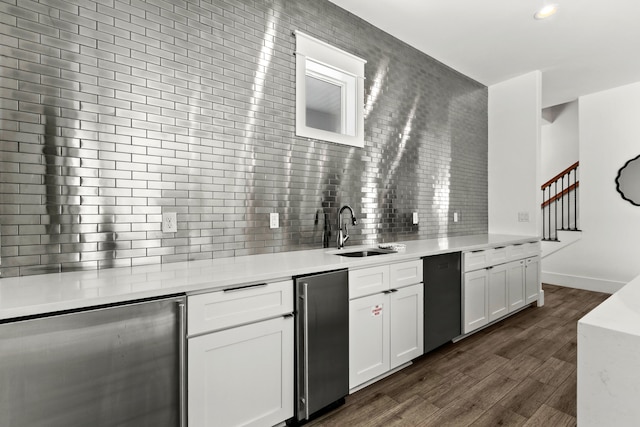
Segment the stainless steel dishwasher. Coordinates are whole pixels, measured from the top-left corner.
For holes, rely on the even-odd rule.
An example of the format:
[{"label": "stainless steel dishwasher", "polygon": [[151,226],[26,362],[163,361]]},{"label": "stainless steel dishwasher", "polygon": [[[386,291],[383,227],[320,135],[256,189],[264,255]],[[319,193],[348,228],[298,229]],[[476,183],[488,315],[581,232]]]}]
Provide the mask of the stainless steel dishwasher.
[{"label": "stainless steel dishwasher", "polygon": [[0,425],[6,427],[45,426],[49,427],[114,426],[142,427],[183,426],[185,421],[184,355],[184,297],[150,300],[6,322],[0,325]]},{"label": "stainless steel dishwasher", "polygon": [[316,413],[327,407],[337,406],[342,403],[349,390],[349,321],[348,276],[346,269],[295,278],[296,304],[296,421],[308,420]]}]

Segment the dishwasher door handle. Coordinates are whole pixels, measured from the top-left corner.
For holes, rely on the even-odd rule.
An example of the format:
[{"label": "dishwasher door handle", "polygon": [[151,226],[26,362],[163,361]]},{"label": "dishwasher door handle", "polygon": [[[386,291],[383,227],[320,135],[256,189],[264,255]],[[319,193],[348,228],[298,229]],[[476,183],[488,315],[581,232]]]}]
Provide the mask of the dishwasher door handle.
[{"label": "dishwasher door handle", "polygon": [[303,356],[304,370],[304,393],[305,415],[305,419],[309,419],[309,364],[309,349],[308,338],[309,328],[308,323],[309,319],[308,312],[308,283],[302,283],[303,291],[303,339],[304,343],[303,348],[304,358]]},{"label": "dishwasher door handle", "polygon": [[177,303],[178,307],[178,331],[179,329],[178,346],[179,372],[179,427],[187,427],[187,414],[186,365],[186,347],[185,343],[186,339],[186,307],[184,302],[181,301]]}]

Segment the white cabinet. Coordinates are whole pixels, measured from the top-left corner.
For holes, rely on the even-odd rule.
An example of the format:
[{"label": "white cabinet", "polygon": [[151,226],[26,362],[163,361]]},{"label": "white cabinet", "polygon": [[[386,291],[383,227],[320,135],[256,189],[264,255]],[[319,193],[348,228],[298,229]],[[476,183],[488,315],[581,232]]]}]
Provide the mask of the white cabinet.
[{"label": "white cabinet", "polygon": [[291,281],[278,282],[228,288],[224,291],[212,292],[189,296],[187,317],[189,332],[189,336],[223,329],[243,324],[273,317],[292,312],[294,299],[293,286]]},{"label": "white cabinet", "polygon": [[529,304],[538,300],[540,285],[539,241],[464,253],[463,316],[463,333],[468,333],[499,319]]},{"label": "white cabinet", "polygon": [[498,264],[500,265],[489,267],[487,270],[489,278],[488,294],[489,322],[491,322],[507,314],[508,312],[508,283],[507,274],[508,276],[507,264]]},{"label": "white cabinet", "polygon": [[506,262],[509,258],[511,251],[510,247],[497,247],[488,249],[471,251],[463,254],[465,271],[471,271]]},{"label": "white cabinet", "polygon": [[468,333],[485,325],[488,324],[488,275],[486,269],[481,269],[464,274],[464,334]]},{"label": "white cabinet", "polygon": [[519,260],[507,264],[507,269],[508,275],[507,279],[508,287],[508,312],[512,312],[524,306],[525,304],[525,284],[524,282],[525,260]]},{"label": "white cabinet", "polygon": [[229,329],[195,338],[189,340],[188,413],[189,425],[193,427],[212,426],[268,426],[275,425],[293,416],[293,320],[280,317],[274,319]]},{"label": "white cabinet", "polygon": [[417,284],[399,289],[389,295],[391,308],[390,323],[390,368],[392,369],[423,355],[424,326],[423,318],[424,294],[424,289],[422,284]]},{"label": "white cabinet", "polygon": [[524,259],[528,257],[537,256],[540,254],[540,242],[531,242],[527,243],[517,244],[511,245],[506,247],[507,261],[519,260]]},{"label": "white cabinet", "polygon": [[390,270],[388,265],[380,266],[354,270],[349,270],[348,274],[349,286],[349,298],[351,299],[363,296],[370,295],[388,290],[390,281],[389,278]]},{"label": "white cabinet", "polygon": [[477,251],[465,252],[463,255],[464,265],[465,271],[472,271],[480,269],[485,268],[491,264],[491,250],[475,250]]},{"label": "white cabinet", "polygon": [[389,265],[389,288],[393,289],[397,289],[414,284],[423,282],[423,264],[421,260],[419,261],[412,261],[393,264]]},{"label": "white cabinet", "polygon": [[540,288],[540,256],[534,256],[536,257],[527,258],[525,268],[525,286],[526,304],[534,302],[538,300]]},{"label": "white cabinet", "polygon": [[187,296],[188,310],[188,421],[190,427],[234,426],[268,426],[280,423],[293,416],[294,394],[294,323],[291,314],[293,310],[293,281],[280,282],[228,289],[223,291]]},{"label": "white cabinet", "polygon": [[507,262],[509,260],[507,247],[502,246],[504,247],[497,247],[492,249],[491,251],[491,255],[490,259],[491,261],[491,265],[495,265]]},{"label": "white cabinet", "polygon": [[349,329],[350,333],[349,344],[349,358],[350,362],[349,375],[349,387],[352,388],[387,372],[390,368],[389,335],[390,330],[389,311],[390,306],[388,294],[379,293],[365,297],[354,299],[349,302]]},{"label": "white cabinet", "polygon": [[[349,329],[350,333],[349,346],[349,388],[353,389],[423,354],[424,344],[423,305],[422,260],[407,262],[350,271],[350,295],[357,295],[362,287],[359,279],[352,282],[351,277],[371,277],[385,275],[390,278],[386,286],[374,294],[350,299]],[[352,286],[356,288],[355,292],[351,291]]]}]

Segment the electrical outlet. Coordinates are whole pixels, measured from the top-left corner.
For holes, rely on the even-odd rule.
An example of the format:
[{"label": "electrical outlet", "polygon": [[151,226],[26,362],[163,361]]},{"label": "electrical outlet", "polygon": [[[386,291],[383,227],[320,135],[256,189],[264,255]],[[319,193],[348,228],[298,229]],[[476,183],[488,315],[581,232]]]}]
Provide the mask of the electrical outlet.
[{"label": "electrical outlet", "polygon": [[454,211],[453,214],[453,222],[456,223],[459,221],[460,217],[458,212],[456,211]]},{"label": "electrical outlet", "polygon": [[172,233],[177,232],[177,212],[166,212],[162,214],[162,232],[167,233]]},{"label": "electrical outlet", "polygon": [[518,212],[518,221],[521,222],[529,222],[529,212]]},{"label": "electrical outlet", "polygon": [[277,213],[270,213],[270,228],[272,229],[279,228],[279,214]]},{"label": "electrical outlet", "polygon": [[413,212],[412,215],[412,221],[414,225],[415,225],[419,223],[419,219],[418,212]]}]

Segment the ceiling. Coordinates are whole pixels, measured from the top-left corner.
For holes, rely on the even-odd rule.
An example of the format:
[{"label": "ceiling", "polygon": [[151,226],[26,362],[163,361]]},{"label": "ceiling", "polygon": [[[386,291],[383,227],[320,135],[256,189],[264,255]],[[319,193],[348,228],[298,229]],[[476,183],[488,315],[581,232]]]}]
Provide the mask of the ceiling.
[{"label": "ceiling", "polygon": [[640,80],[640,2],[636,0],[556,0],[559,7],[557,14],[546,20],[535,20],[532,15],[549,0],[392,0],[331,0],[332,2],[460,72],[487,86],[536,70],[542,71],[542,107],[548,107],[574,100],[583,95],[635,82]]}]

